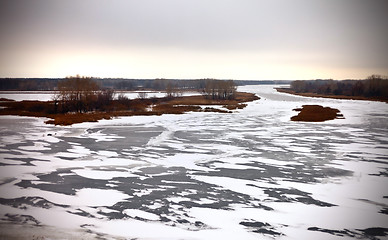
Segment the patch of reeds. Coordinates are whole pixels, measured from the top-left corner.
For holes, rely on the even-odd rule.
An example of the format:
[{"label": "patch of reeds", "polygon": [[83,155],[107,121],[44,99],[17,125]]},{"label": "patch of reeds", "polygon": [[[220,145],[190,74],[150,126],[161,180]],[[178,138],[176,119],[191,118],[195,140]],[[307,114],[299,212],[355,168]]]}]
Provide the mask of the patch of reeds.
[{"label": "patch of reeds", "polygon": [[331,108],[329,107],[325,107],[318,105],[303,105],[302,108],[298,108],[293,110],[298,112],[300,113],[296,116],[291,117],[292,122],[293,121],[315,122],[321,122],[338,118],[344,118],[343,116],[338,109]]}]

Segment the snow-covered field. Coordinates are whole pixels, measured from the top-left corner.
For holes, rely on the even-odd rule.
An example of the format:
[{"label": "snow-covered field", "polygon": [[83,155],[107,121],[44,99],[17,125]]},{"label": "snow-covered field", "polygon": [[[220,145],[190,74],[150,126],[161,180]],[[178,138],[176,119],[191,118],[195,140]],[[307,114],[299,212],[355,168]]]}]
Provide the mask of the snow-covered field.
[{"label": "snow-covered field", "polygon": [[[0,98],[5,98],[17,101],[29,100],[48,101],[52,100],[55,93],[56,92],[50,91],[0,91]],[[167,94],[164,92],[158,92],[136,91],[117,91],[116,93],[116,97],[120,95],[126,96],[127,98],[131,99],[135,99],[139,97],[139,93],[144,92],[142,93],[146,93],[146,98],[155,97],[163,97]],[[186,96],[199,95],[199,93],[197,92],[182,92],[182,96]]]},{"label": "snow-covered field", "polygon": [[55,93],[52,91],[0,91],[0,98],[4,98],[13,100],[18,101],[29,100],[36,101],[34,100],[45,101],[51,101]]},{"label": "snow-covered field", "polygon": [[[0,116],[0,237],[30,239],[34,236],[50,239],[121,239],[347,239],[351,238],[372,239],[387,239],[388,228],[388,104],[378,102],[307,98],[278,93],[270,86],[244,86],[238,90],[256,93],[262,99],[249,103],[246,108],[230,114],[210,113],[191,113],[175,115],[125,117],[93,123],[76,124],[70,127],[44,125],[44,119],[10,116]],[[290,117],[296,114],[292,109],[305,104],[318,104],[339,109],[346,118],[319,123],[290,122]]]}]

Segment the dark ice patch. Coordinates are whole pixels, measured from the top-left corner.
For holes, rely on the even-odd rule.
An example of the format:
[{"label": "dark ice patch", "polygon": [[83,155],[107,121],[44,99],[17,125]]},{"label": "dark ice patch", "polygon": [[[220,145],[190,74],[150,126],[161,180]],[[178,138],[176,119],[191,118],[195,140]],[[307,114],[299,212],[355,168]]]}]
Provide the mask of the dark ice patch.
[{"label": "dark ice patch", "polygon": [[379,213],[380,213],[388,215],[388,208],[384,208],[380,210]]},{"label": "dark ice patch", "polygon": [[119,126],[115,127],[99,128],[91,128],[86,130],[87,134],[91,134],[99,132],[108,136],[115,136],[120,137],[111,141],[97,141],[93,138],[63,138],[67,142],[72,142],[80,144],[83,146],[87,146],[90,150],[95,151],[99,151],[103,149],[108,149],[111,151],[115,151],[120,152],[124,149],[127,149],[131,147],[143,147],[147,144],[150,139],[159,135],[163,132],[164,129],[160,127],[133,127],[125,126],[125,131]]},{"label": "dark ice patch", "polygon": [[0,204],[5,205],[11,206],[15,208],[23,209],[27,209],[26,205],[43,208],[47,209],[51,208],[55,206],[60,207],[70,207],[67,205],[55,204],[43,198],[39,197],[22,197],[18,198],[10,199],[0,198]]},{"label": "dark ice patch", "polygon": [[[313,183],[321,181],[322,178],[332,177],[347,176],[352,176],[353,172],[346,170],[330,167],[321,167],[318,172],[315,168],[315,164],[295,165],[275,166],[262,162],[259,160],[256,162],[244,163],[245,166],[250,166],[257,169],[237,169],[221,168],[217,168],[212,171],[205,173],[201,173],[201,175],[212,176],[219,176],[233,178],[237,179],[252,180],[259,180],[275,178],[279,178],[286,179],[290,181],[306,183]],[[221,162],[219,161],[215,161],[209,162],[202,164],[210,169],[214,163]],[[322,163],[316,163],[317,165],[322,166]]]},{"label": "dark ice patch", "polygon": [[369,174],[367,175],[373,176],[384,177],[388,177],[388,169],[383,170],[385,171],[381,171],[378,173],[373,174]]},{"label": "dark ice patch", "polygon": [[310,227],[306,230],[312,231],[316,231],[330,234],[332,235],[344,237],[345,236],[352,237],[356,237],[357,235],[356,233],[346,229],[342,230],[335,230],[327,229],[316,227]]},{"label": "dark ice patch", "polygon": [[375,237],[384,237],[388,235],[388,228],[376,227],[369,228],[365,229],[360,229],[350,230],[346,229],[340,230],[335,230],[316,227],[310,227],[306,230],[313,231],[317,231],[326,233],[337,236],[346,237],[358,238],[359,239],[361,238],[374,239],[372,240],[379,239]]},{"label": "dark ice patch", "polygon": [[[105,180],[91,179],[82,177],[75,174],[70,171],[70,169],[57,169],[57,171],[47,174],[39,175],[37,176],[42,183],[34,184],[29,180],[23,180],[14,185],[25,188],[31,187],[32,188],[36,188],[42,190],[54,192],[69,195],[75,195],[77,190],[84,188],[109,189],[111,189],[105,185],[109,182]],[[71,173],[71,176],[66,174]]]},{"label": "dark ice patch", "polygon": [[310,197],[304,197],[296,198],[297,201],[302,203],[310,205],[310,204],[312,205],[316,205],[322,207],[329,207],[338,206],[330,203],[329,203],[313,199],[313,198],[309,196]]},{"label": "dark ice patch", "polygon": [[[291,188],[292,189],[278,188],[268,188],[264,190],[265,195],[266,194],[270,197],[278,199],[274,201],[283,202],[300,202],[306,204],[310,204],[324,207],[328,207],[337,206],[332,204],[320,201],[313,198],[312,198],[310,193],[304,192],[297,189]],[[291,195],[295,195],[295,197],[290,197],[285,195],[287,194]],[[248,184],[248,185],[253,186],[255,185],[252,185]]]},{"label": "dark ice patch", "polygon": [[11,214],[5,214],[5,217],[0,219],[3,220],[10,222],[21,224],[28,224],[39,225],[40,223],[39,221],[34,218],[34,217],[29,215]]},{"label": "dark ice patch", "polygon": [[[8,158],[4,158],[7,160],[13,160],[18,161],[14,163],[11,163],[13,162],[7,163],[0,162],[0,166],[10,166],[14,165],[27,166],[35,166],[30,162],[34,161],[38,161],[36,159],[30,158],[18,158],[15,156],[16,157]],[[22,164],[18,163],[18,162],[23,162]]]},{"label": "dark ice patch", "polygon": [[372,237],[379,236],[387,236],[388,234],[388,228],[376,227],[372,227],[374,228],[360,229],[356,229],[362,232],[367,236],[374,236]]},{"label": "dark ice patch", "polygon": [[258,233],[265,234],[273,236],[278,236],[283,235],[282,233],[275,231],[275,228],[269,224],[252,220],[248,220],[250,221],[244,221],[240,222],[240,224],[248,228],[253,232]]},{"label": "dark ice patch", "polygon": [[[139,169],[139,175],[156,174],[145,178],[116,178],[114,182],[116,190],[120,191],[132,196],[131,200],[121,201],[110,207],[115,212],[101,213],[111,219],[119,219],[127,217],[122,212],[126,209],[137,209],[149,212],[160,216],[162,222],[166,222],[170,225],[187,225],[191,228],[196,226],[194,219],[190,219],[188,216],[189,209],[194,207],[218,209],[233,210],[233,204],[244,204],[248,206],[268,210],[273,210],[273,209],[261,204],[252,197],[248,195],[239,193],[197,180],[191,177],[193,173],[188,169],[180,167],[165,168],[160,166],[155,167],[148,167]],[[182,200],[177,202],[169,200],[175,197],[182,198]],[[140,195],[136,193],[149,189],[150,191]],[[213,202],[202,202],[202,199],[207,199]],[[155,209],[154,203],[159,204]],[[173,206],[180,205],[179,209]],[[165,173],[161,175],[157,174]]]},{"label": "dark ice patch", "polygon": [[81,209],[78,208],[74,210],[67,210],[67,212],[73,214],[85,217],[91,218],[95,218],[96,217],[91,214]]}]

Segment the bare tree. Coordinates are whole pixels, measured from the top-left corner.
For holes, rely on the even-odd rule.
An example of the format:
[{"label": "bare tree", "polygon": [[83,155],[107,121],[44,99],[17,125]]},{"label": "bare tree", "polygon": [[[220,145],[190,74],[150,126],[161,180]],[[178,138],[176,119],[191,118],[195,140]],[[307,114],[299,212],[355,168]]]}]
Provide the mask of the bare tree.
[{"label": "bare tree", "polygon": [[178,97],[182,95],[182,92],[170,81],[168,81],[166,87],[166,96],[167,98],[171,98]]},{"label": "bare tree", "polygon": [[97,102],[96,102],[94,107],[97,109],[108,111],[112,110],[111,109],[110,107],[111,103],[114,99],[115,95],[115,91],[112,89],[106,89],[99,91],[97,94]]},{"label": "bare tree", "polygon": [[59,96],[56,100],[60,100],[63,113],[64,112],[74,111],[77,112],[84,112],[92,110],[97,99],[99,87],[97,83],[93,81],[91,77],[82,77],[80,75],[68,77],[64,80],[58,83]]},{"label": "bare tree", "polygon": [[148,98],[148,96],[147,92],[138,92],[138,94],[137,98],[140,99],[144,99]]},{"label": "bare tree", "polygon": [[217,99],[233,99],[235,98],[236,88],[235,82],[231,80],[225,81],[223,80],[207,79],[206,78],[204,90],[203,88],[202,93],[206,98]]}]

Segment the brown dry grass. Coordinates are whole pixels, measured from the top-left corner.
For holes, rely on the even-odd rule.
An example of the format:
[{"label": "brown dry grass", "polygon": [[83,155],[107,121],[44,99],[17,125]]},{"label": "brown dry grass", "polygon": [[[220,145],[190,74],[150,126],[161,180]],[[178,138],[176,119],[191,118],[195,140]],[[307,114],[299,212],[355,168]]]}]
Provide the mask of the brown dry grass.
[{"label": "brown dry grass", "polygon": [[168,102],[175,105],[223,105],[228,106],[233,105],[237,105],[244,102],[248,102],[252,101],[257,100],[260,98],[255,95],[250,93],[238,92],[237,92],[235,97],[236,98],[231,100],[213,99],[208,99],[203,96],[193,96],[181,97],[172,99],[172,100]]},{"label": "brown dry grass", "polygon": [[15,100],[4,98],[0,98],[0,101],[13,101]]},{"label": "brown dry grass", "polygon": [[87,122],[97,122],[98,120],[105,119],[110,119],[111,115],[107,113],[95,112],[91,113],[78,113],[58,114],[49,115],[46,117],[52,118],[52,120],[49,120],[44,123],[50,124],[61,125],[70,125],[78,123]]},{"label": "brown dry grass", "polygon": [[59,113],[55,114],[53,102],[28,101],[16,102],[0,102],[0,106],[4,107],[4,109],[0,109],[0,115],[16,115],[25,116],[46,117],[52,119],[45,122],[48,124],[63,125],[71,125],[76,123],[89,122],[95,122],[102,119],[110,119],[113,117],[124,116],[147,115],[176,114],[182,114],[191,111],[217,112],[230,113],[230,111],[226,111],[213,108],[207,108],[203,110],[199,105],[221,105],[230,110],[239,108],[243,108],[247,105],[243,103],[260,99],[252,93],[243,93],[237,92],[235,100],[215,100],[207,99],[203,96],[192,96],[173,98],[135,99],[123,102],[118,100],[113,101],[108,111],[101,112],[101,111],[82,113]]},{"label": "brown dry grass", "polygon": [[299,111],[299,115],[291,117],[291,120],[294,121],[317,122],[321,122],[338,118],[343,118],[343,116],[338,109],[331,108],[329,107],[325,107],[318,105],[303,105],[301,109],[294,109],[294,111]]}]

